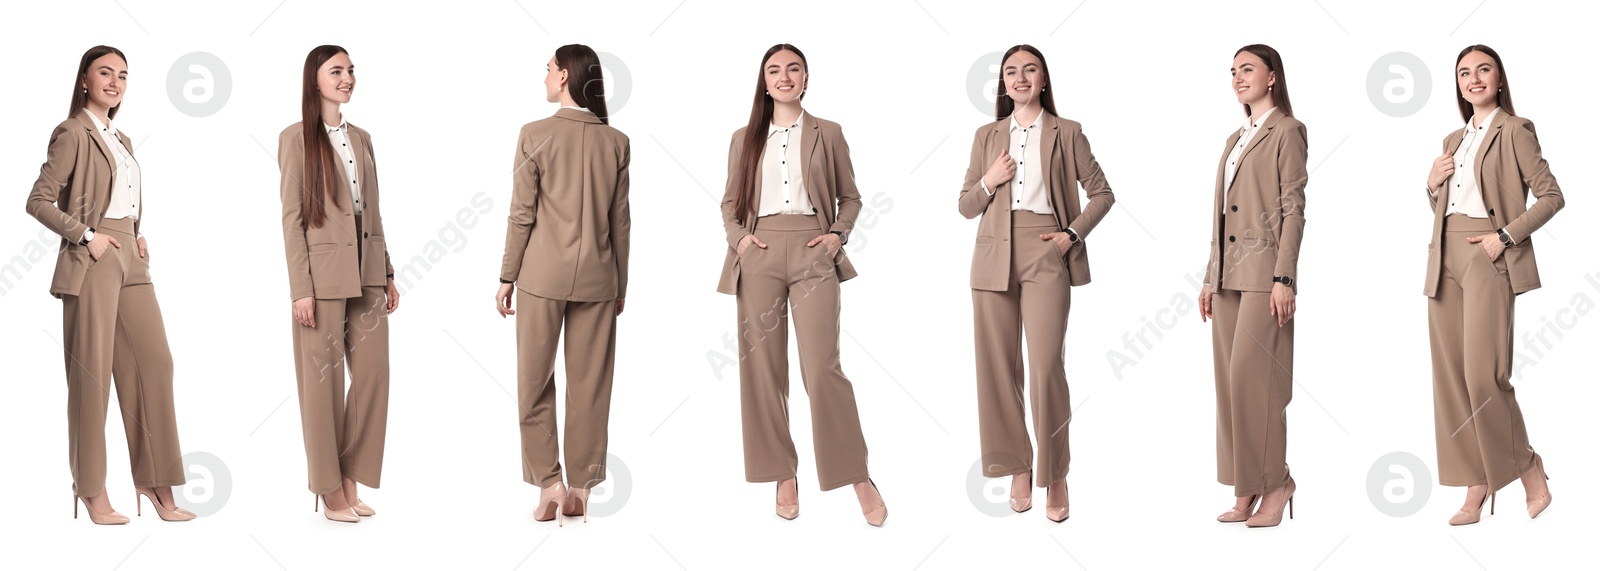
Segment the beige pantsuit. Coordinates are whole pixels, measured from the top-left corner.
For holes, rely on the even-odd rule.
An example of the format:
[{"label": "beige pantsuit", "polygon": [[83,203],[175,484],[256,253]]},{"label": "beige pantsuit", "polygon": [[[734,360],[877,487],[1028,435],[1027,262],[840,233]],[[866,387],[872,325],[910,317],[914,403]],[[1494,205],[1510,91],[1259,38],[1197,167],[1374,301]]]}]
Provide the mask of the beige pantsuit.
[{"label": "beige pantsuit", "polygon": [[[1212,289],[1211,303],[1216,399],[1217,482],[1234,487],[1235,497],[1250,497],[1288,484],[1286,408],[1293,395],[1293,319],[1280,327],[1271,310],[1271,292],[1280,278],[1295,280],[1305,221],[1307,134],[1305,125],[1277,108],[1264,118],[1249,142],[1241,143],[1241,132],[1229,137],[1219,164],[1211,216],[1214,225],[1204,283]],[[1233,180],[1224,180],[1231,150],[1244,144]],[[1298,292],[1298,281],[1290,289]]]},{"label": "beige pantsuit", "polygon": [[[173,393],[173,364],[150,272],[149,260],[138,255],[138,218],[104,219],[116,174],[113,152],[84,109],[54,127],[46,159],[27,199],[26,212],[62,237],[49,293],[63,301],[62,342],[68,389],[68,454],[77,494],[94,497],[106,488],[105,429],[111,383],[116,385],[135,485],[148,487],[179,485],[185,482],[175,416]],[[120,248],[108,247],[97,261],[80,242],[89,228],[118,241]],[[131,154],[134,148],[126,134],[116,133],[122,145]]]},{"label": "beige pantsuit", "polygon": [[[980,441],[984,476],[994,478],[1037,471],[1033,478],[1036,485],[1043,488],[1066,479],[1070,459],[1068,428],[1072,414],[1065,368],[1065,339],[1072,287],[1091,283],[1086,239],[1114,205],[1114,195],[1079,123],[1044,112],[1039,119],[1040,170],[1051,214],[1013,209],[1013,181],[985,190],[981,179],[1000,152],[1008,152],[1011,144],[1010,117],[980,127],[975,133],[958,207],[965,218],[980,218],[973,252],[971,274]],[[1024,409],[1023,341],[1028,357],[1028,380],[1038,460],[1026,428]],[[1063,253],[1053,241],[1041,240],[1041,235],[1069,231],[1080,238]],[[1089,198],[1080,209],[1080,184]]]},{"label": "beige pantsuit", "polygon": [[1513,359],[1512,338],[1515,296],[1511,291],[1504,258],[1491,261],[1480,244],[1467,242],[1469,237],[1496,232],[1490,221],[1457,214],[1448,216],[1440,243],[1444,264],[1438,293],[1428,301],[1430,343],[1433,357],[1436,442],[1441,484],[1449,486],[1491,485],[1495,491],[1517,478],[1532,465],[1534,455],[1510,379]]},{"label": "beige pantsuit", "polygon": [[[282,222],[291,301],[314,297],[314,328],[291,320],[298,394],[307,462],[308,490],[319,495],[339,490],[345,477],[371,488],[379,488],[385,445],[390,376],[386,284],[394,272],[386,246],[373,148],[369,133],[346,122],[362,209],[358,215],[348,185],[338,183],[324,193],[325,222],[319,227],[303,227],[301,212],[305,190],[304,135],[299,122],[280,132],[278,157],[281,171]],[[334,164],[335,173],[346,174],[342,167]],[[347,390],[345,378],[347,368],[350,380]]]},{"label": "beige pantsuit", "polygon": [[[1056,244],[1039,239],[1040,234],[1058,231],[1053,217],[1026,211],[1012,212],[1011,270],[1005,291],[972,289],[978,378],[978,402],[985,477],[1001,477],[1025,472],[1037,466],[1039,482],[1050,483],[1065,479],[1069,466],[1068,426],[1071,420],[1071,400],[1065,372],[1064,344],[1071,299],[1070,275]],[[1024,405],[1023,344],[1025,335],[1028,370],[1027,381],[1034,420],[1034,438],[1039,442],[1036,465],[1028,462],[1034,455],[1026,425]]]},{"label": "beige pantsuit", "polygon": [[108,248],[99,260],[90,265],[78,294],[63,296],[63,338],[68,376],[69,459],[79,496],[97,496],[104,487],[106,474],[105,431],[111,381],[115,381],[135,485],[148,487],[179,485],[185,483],[173,401],[173,365],[162,318],[148,270],[148,261],[139,257],[130,219],[104,220],[96,229],[124,245],[120,248]]},{"label": "beige pantsuit", "polygon": [[[629,138],[588,111],[563,108],[551,117],[524,125],[520,132],[513,173],[513,191],[500,276],[501,283],[515,283],[519,418],[524,481],[545,488],[566,480],[568,487],[587,489],[605,481],[609,412],[613,384],[618,301],[626,297],[632,219],[629,205],[631,148]],[[566,367],[565,473],[561,460],[554,365],[558,343],[563,347]]]},{"label": "beige pantsuit", "polygon": [[[840,314],[840,283],[858,275],[842,247],[831,253],[823,243],[808,247],[810,241],[833,231],[847,244],[861,206],[848,146],[839,124],[805,113],[799,155],[804,190],[813,207],[813,215],[777,214],[759,217],[752,210],[739,222],[735,211],[744,128],[734,131],[729,148],[728,177],[721,209],[728,248],[717,291],[737,296],[742,432],[747,482],[781,481],[796,477],[798,457],[789,432],[788,322],[792,313],[801,363],[801,374],[812,412],[813,438],[819,488],[825,491],[869,480],[867,453],[852,385],[842,371],[839,354]],[[768,246],[764,249],[752,244],[740,255],[738,245],[744,237],[752,234]],[[756,211],[763,191],[758,181],[751,207]]]},{"label": "beige pantsuit", "polygon": [[[1430,342],[1432,350],[1435,424],[1440,484],[1450,486],[1488,485],[1491,492],[1499,490],[1533,466],[1536,459],[1512,385],[1515,296],[1540,287],[1532,236],[1564,206],[1564,197],[1545,160],[1531,120],[1509,114],[1503,107],[1486,126],[1474,160],[1474,171],[1487,219],[1447,213],[1450,177],[1438,187],[1428,189],[1434,220],[1424,292],[1428,297]],[[1516,242],[1491,261],[1481,243],[1466,242],[1470,236],[1489,235],[1490,241],[1501,230]],[[1454,155],[1465,136],[1459,128],[1444,138],[1443,151]],[[1537,199],[1531,206],[1527,200],[1530,193]]]},{"label": "beige pantsuit", "polygon": [[828,490],[868,480],[867,452],[852,386],[842,371],[839,349],[840,283],[826,245],[806,246],[818,233],[815,216],[791,215],[765,216],[758,221],[755,234],[768,248],[750,246],[742,256],[737,299],[739,324],[740,387],[746,479],[750,482],[780,481],[795,478],[798,458],[789,430],[788,393],[788,322],[793,318],[803,383],[810,403],[818,479],[821,489]]}]

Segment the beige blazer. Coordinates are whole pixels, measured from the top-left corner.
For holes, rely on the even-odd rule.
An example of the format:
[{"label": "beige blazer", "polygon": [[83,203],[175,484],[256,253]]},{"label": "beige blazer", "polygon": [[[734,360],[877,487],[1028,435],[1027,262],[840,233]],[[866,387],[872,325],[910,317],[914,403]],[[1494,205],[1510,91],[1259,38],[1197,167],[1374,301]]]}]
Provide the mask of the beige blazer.
[{"label": "beige blazer", "polygon": [[[87,229],[99,226],[107,209],[116,172],[113,163],[115,155],[107,147],[85,110],[81,110],[53,128],[46,159],[27,199],[26,211],[42,224],[62,237],[50,292],[53,296],[78,295],[86,270],[94,261],[87,248],[78,244]],[[149,281],[148,266],[141,257],[137,260],[126,283],[145,283]],[[118,136],[131,155],[134,148],[129,138],[119,131]],[[137,235],[142,212],[142,202],[134,226]],[[125,249],[136,245],[122,244]]]},{"label": "beige blazer", "polygon": [[[819,235],[833,231],[841,232],[842,243],[848,243],[856,218],[862,207],[847,143],[838,124],[807,113],[805,120],[801,163],[805,188],[816,215]],[[736,296],[740,265],[737,247],[741,239],[755,231],[758,218],[753,211],[747,215],[744,225],[735,221],[734,205],[739,177],[739,161],[745,128],[741,127],[733,133],[729,151],[728,174],[721,210],[728,247],[717,291]],[[858,275],[841,247],[834,257],[836,275],[841,283]],[[759,200],[754,200],[750,207],[758,208]]]},{"label": "beige blazer", "polygon": [[1271,292],[1276,275],[1294,279],[1293,291],[1298,291],[1297,263],[1304,230],[1305,189],[1308,181],[1307,163],[1307,131],[1304,124],[1278,110],[1267,118],[1240,158],[1231,186],[1224,180],[1227,158],[1241,136],[1237,131],[1229,138],[1218,167],[1215,199],[1211,212],[1213,227],[1205,284],[1222,289],[1252,292]]},{"label": "beige blazer", "polygon": [[[1043,175],[1048,184],[1048,198],[1061,230],[1071,228],[1081,240],[1064,254],[1072,285],[1081,286],[1090,282],[1086,238],[1110,210],[1115,200],[1112,190],[1092,153],[1079,123],[1044,112],[1041,121],[1041,156]],[[1000,185],[992,197],[981,187],[981,179],[998,155],[1010,147],[1009,117],[980,127],[975,133],[969,164],[959,199],[959,211],[968,219],[984,215],[980,220],[972,262],[970,288],[979,290],[1006,291],[1010,273],[1011,247],[1010,185]],[[1081,183],[1090,203],[1080,210],[1078,187]]]},{"label": "beige blazer", "polygon": [[548,299],[584,302],[607,301],[626,297],[630,240],[629,182],[630,138],[588,112],[561,108],[554,116],[524,125],[520,132],[513,173],[514,184],[500,279],[536,296]]},{"label": "beige blazer", "polygon": [[[358,187],[363,205],[360,228],[356,223],[354,208],[346,185],[338,185],[323,197],[327,216],[322,227],[302,229],[301,207],[303,203],[304,143],[301,123],[297,122],[282,131],[279,138],[278,158],[281,174],[282,222],[291,301],[303,298],[330,299],[362,297],[361,287],[382,286],[395,273],[385,243],[374,154],[369,133],[353,124],[348,124],[352,153],[356,161]],[[336,192],[340,198],[336,206],[333,200]],[[357,247],[363,248],[358,261]]]},{"label": "beige blazer", "polygon": [[[1475,171],[1485,207],[1493,225],[1506,231],[1517,244],[1504,250],[1503,256],[1513,293],[1518,294],[1538,288],[1540,283],[1531,235],[1550,220],[1564,205],[1564,197],[1542,154],[1533,123],[1525,118],[1510,115],[1502,110],[1492,121],[1475,157]],[[1434,215],[1424,289],[1424,294],[1430,297],[1436,296],[1443,263],[1439,241],[1442,236],[1448,201],[1448,179],[1440,186],[1430,189],[1429,198]],[[1454,154],[1463,140],[1464,134],[1459,127],[1443,139],[1444,154]],[[1530,189],[1536,200],[1531,208],[1526,205]]]}]

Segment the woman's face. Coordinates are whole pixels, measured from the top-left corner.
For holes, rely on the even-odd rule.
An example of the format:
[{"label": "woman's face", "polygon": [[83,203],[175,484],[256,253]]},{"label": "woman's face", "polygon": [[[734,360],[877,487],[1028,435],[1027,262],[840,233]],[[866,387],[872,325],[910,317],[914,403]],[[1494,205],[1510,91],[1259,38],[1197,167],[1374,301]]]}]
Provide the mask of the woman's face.
[{"label": "woman's face", "polygon": [[356,80],[351,60],[346,53],[338,53],[324,62],[318,70],[318,90],[323,99],[339,104],[348,103],[352,95]]},{"label": "woman's face", "polygon": [[568,78],[568,72],[559,68],[556,58],[553,56],[547,63],[547,75],[544,82],[547,92],[547,102],[555,103],[560,101],[560,94]]},{"label": "woman's face", "polygon": [[798,100],[803,95],[808,79],[808,74],[798,54],[788,50],[779,50],[764,63],[763,70],[767,93],[778,103],[790,103]]},{"label": "woman's face", "polygon": [[1041,62],[1038,57],[1025,50],[1019,50],[1004,61],[1002,65],[1001,76],[1007,95],[1011,97],[1017,106],[1022,106],[1034,101],[1047,86]]},{"label": "woman's face", "polygon": [[1495,102],[1502,84],[1499,70],[1490,55],[1477,51],[1471,51],[1458,62],[1457,77],[1458,88],[1462,97],[1475,106],[1486,106]]},{"label": "woman's face", "polygon": [[89,101],[98,106],[109,110],[119,105],[125,95],[127,84],[127,73],[126,64],[123,58],[114,53],[109,53],[90,62],[81,88],[86,90]]},{"label": "woman's face", "polygon": [[1232,86],[1240,103],[1247,104],[1265,99],[1269,96],[1269,87],[1275,83],[1275,74],[1269,70],[1265,62],[1258,56],[1248,51],[1241,51],[1235,56],[1231,70],[1232,80]]}]

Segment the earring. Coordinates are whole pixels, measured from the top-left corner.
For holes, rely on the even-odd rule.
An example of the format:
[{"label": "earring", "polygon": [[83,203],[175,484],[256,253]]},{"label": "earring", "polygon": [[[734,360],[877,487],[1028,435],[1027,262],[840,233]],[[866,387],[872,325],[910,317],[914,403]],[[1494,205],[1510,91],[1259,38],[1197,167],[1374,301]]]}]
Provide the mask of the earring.
[{"label": "earring", "polygon": [[1272,91],[1274,86],[1270,85],[1269,86],[1269,92]]}]

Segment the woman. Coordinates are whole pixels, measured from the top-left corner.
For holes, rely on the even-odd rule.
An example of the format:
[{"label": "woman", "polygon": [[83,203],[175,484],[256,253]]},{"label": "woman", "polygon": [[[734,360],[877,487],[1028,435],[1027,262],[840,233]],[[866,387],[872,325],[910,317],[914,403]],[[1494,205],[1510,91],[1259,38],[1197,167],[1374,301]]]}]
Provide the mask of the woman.
[{"label": "woman", "polygon": [[869,524],[881,527],[888,512],[867,471],[867,452],[851,384],[841,370],[838,341],[840,309],[839,283],[857,275],[843,250],[861,207],[847,143],[838,124],[806,114],[801,104],[808,82],[808,66],[802,51],[789,44],[777,44],[766,51],[761,61],[748,125],[735,131],[730,144],[728,177],[721,210],[728,246],[718,292],[737,295],[743,436],[746,476],[748,482],[777,482],[776,514],[788,520],[798,516],[797,455],[788,430],[788,385],[787,332],[790,308],[793,312],[803,381],[810,400],[819,488],[826,491],[851,484]]},{"label": "woman", "polygon": [[[1551,498],[1541,458],[1531,446],[1511,380],[1513,355],[1512,338],[1515,295],[1541,287],[1531,237],[1564,206],[1563,196],[1543,157],[1532,122],[1514,114],[1511,91],[1500,56],[1488,46],[1470,45],[1457,58],[1458,109],[1466,125],[1444,137],[1443,154],[1435,160],[1428,179],[1428,194],[1434,217],[1424,293],[1428,296],[1437,446],[1441,486],[1468,486],[1465,504],[1449,521],[1453,526],[1479,522],[1484,501],[1513,480],[1521,479],[1530,517],[1536,517],[1549,506]],[[1526,206],[1530,189],[1536,202]]]},{"label": "woman", "polygon": [[1216,518],[1222,522],[1245,522],[1248,527],[1268,527],[1280,524],[1286,503],[1291,517],[1295,483],[1286,464],[1286,424],[1283,413],[1291,398],[1293,378],[1293,339],[1298,256],[1304,228],[1307,138],[1305,125],[1293,117],[1282,59],[1274,48],[1258,44],[1240,48],[1233,58],[1231,86],[1243,108],[1246,123],[1227,140],[1219,168],[1212,214],[1213,228],[1206,278],[1198,299],[1202,321],[1212,319],[1217,403],[1218,482],[1233,487],[1236,505]]},{"label": "woman", "polygon": [[129,137],[113,126],[128,86],[126,57],[118,48],[97,45],[83,54],[78,65],[68,118],[54,128],[41,172],[27,199],[27,212],[62,238],[50,293],[63,301],[62,345],[65,351],[68,392],[69,459],[73,478],[75,517],[81,500],[95,524],[125,524],[130,520],[113,509],[106,494],[105,424],[109,398],[108,377],[116,384],[137,496],[148,498],[163,521],[188,521],[197,515],[176,506],[170,487],[185,483],[172,393],[173,365],[161,313],[150,277],[147,242],[140,230],[142,211],[141,173]]},{"label": "woman", "polygon": [[[384,448],[389,384],[388,315],[397,309],[399,296],[384,239],[374,154],[369,133],[344,120],[340,105],[349,102],[356,82],[352,63],[344,48],[325,44],[310,51],[303,67],[302,121],[286,128],[279,136],[283,232],[292,303],[295,360],[310,491],[322,499],[326,519],[354,523],[376,512],[358,498],[358,484],[379,488]],[[347,363],[351,382],[346,394],[344,376]]]},{"label": "woman", "polygon": [[[628,274],[630,219],[628,198],[630,150],[629,137],[609,125],[599,58],[588,46],[575,44],[559,47],[547,65],[546,100],[562,105],[553,116],[522,126],[515,157],[513,193],[496,305],[500,316],[517,315],[519,400],[524,481],[542,488],[534,520],[548,521],[562,515],[585,517],[591,488],[605,480],[609,408],[613,375],[617,318],[623,310]],[[567,372],[566,457],[571,490],[564,486],[556,424],[555,352],[564,326]],[[517,310],[511,309],[514,289]]]},{"label": "woman", "polygon": [[[1070,457],[1067,426],[1071,416],[1064,358],[1064,345],[1072,287],[1090,283],[1085,239],[1112,207],[1115,197],[1091,150],[1079,123],[1056,116],[1048,69],[1041,52],[1030,45],[1016,45],[1002,56],[995,121],[977,129],[958,207],[964,218],[980,218],[971,271],[980,431],[985,477],[1012,476],[1011,508],[1018,513],[1031,509],[1032,447],[1027,434],[1023,404],[1022,345],[1025,330],[1035,436],[1040,442],[1037,464],[1043,470],[1037,486],[1047,488],[1046,518],[1059,523],[1069,516],[1066,479]],[[1086,190],[1089,203],[1080,210],[1078,184]]]}]

